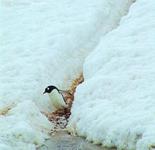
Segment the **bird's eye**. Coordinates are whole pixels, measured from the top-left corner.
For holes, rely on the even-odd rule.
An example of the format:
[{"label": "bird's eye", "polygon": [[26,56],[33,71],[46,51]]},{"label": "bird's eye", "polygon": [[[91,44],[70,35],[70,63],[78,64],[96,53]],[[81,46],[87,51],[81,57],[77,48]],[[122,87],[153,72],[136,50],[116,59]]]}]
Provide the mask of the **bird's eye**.
[{"label": "bird's eye", "polygon": [[46,89],[49,91],[49,88]]}]

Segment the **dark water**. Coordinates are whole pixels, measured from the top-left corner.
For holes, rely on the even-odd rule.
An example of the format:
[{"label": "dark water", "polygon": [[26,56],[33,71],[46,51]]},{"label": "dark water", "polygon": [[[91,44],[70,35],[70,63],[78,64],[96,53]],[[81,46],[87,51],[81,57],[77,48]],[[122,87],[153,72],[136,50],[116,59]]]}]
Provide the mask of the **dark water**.
[{"label": "dark water", "polygon": [[46,141],[46,146],[44,146],[38,149],[41,150],[116,150],[114,149],[107,149],[100,146],[98,146],[88,142],[83,138],[69,135],[69,134],[66,133],[68,132],[59,132],[57,133],[51,137],[52,138]]}]

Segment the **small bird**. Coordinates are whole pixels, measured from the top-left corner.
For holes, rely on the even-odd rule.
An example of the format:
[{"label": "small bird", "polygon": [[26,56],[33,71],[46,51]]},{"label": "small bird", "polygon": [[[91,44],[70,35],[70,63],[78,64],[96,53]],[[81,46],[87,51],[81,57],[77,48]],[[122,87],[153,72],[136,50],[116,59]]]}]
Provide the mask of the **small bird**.
[{"label": "small bird", "polygon": [[68,106],[67,102],[66,95],[68,96],[68,95],[72,96],[71,95],[68,91],[64,91],[57,88],[56,86],[51,85],[47,87],[46,87],[44,92],[43,93],[43,94],[48,93],[49,96],[51,100],[54,107],[54,108],[58,109],[67,108]]}]

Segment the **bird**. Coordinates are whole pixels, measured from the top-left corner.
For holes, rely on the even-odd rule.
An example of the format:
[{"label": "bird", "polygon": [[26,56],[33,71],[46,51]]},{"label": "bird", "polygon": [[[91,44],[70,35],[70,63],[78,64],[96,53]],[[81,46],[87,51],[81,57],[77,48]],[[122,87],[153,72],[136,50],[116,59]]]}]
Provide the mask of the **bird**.
[{"label": "bird", "polygon": [[52,102],[52,106],[53,105],[55,109],[60,109],[67,108],[68,106],[67,97],[72,96],[70,92],[69,94],[69,91],[66,91],[58,89],[56,86],[51,85],[46,87],[44,92],[43,93],[43,94],[48,93],[49,97]]}]

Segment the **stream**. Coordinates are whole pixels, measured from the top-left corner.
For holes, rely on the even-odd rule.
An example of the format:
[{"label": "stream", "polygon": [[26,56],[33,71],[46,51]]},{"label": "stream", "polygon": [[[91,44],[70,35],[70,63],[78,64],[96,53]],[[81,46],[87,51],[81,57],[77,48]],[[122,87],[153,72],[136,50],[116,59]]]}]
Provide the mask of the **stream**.
[{"label": "stream", "polygon": [[43,146],[38,149],[39,150],[117,150],[115,149],[110,149],[101,147],[101,145],[95,145],[85,140],[84,138],[70,135],[66,132],[64,131],[60,131],[58,132],[54,135],[51,136],[51,139],[50,139],[45,142],[47,144]]}]

